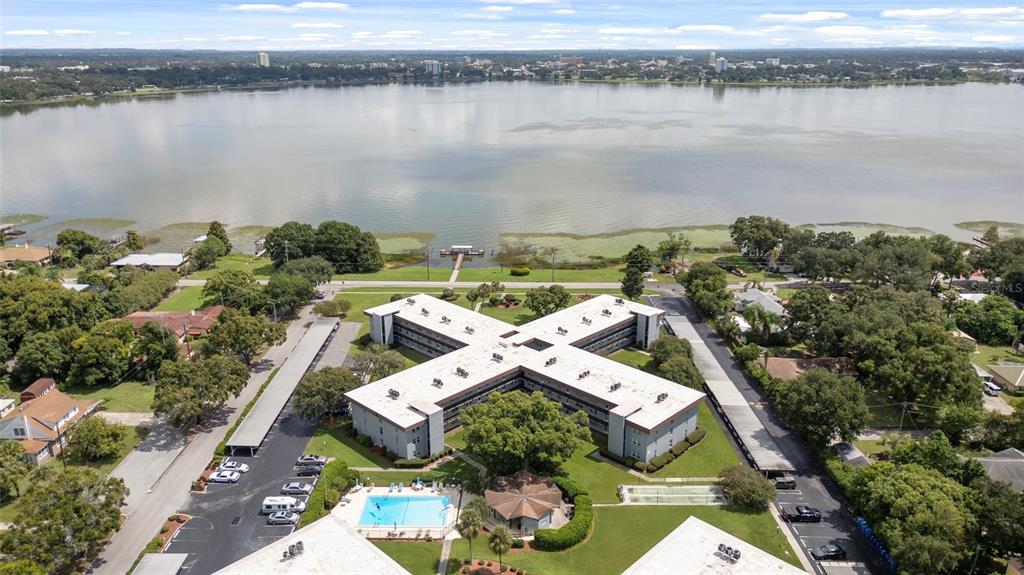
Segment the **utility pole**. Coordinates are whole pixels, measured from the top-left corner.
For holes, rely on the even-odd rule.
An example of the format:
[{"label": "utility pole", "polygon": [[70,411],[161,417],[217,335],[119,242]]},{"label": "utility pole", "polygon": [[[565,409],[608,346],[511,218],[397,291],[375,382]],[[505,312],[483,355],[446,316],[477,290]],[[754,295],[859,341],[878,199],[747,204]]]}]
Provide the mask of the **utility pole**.
[{"label": "utility pole", "polygon": [[431,280],[430,279],[430,257],[431,247],[427,245],[426,253],[426,257],[427,277],[427,281]]}]

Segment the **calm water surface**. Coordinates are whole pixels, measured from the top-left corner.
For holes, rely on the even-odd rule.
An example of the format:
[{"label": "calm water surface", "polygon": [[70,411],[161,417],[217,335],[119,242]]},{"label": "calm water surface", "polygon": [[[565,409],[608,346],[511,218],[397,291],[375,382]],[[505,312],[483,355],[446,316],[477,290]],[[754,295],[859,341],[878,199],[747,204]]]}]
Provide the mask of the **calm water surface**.
[{"label": "calm water surface", "polygon": [[1019,86],[981,85],[847,89],[751,89],[587,84],[494,83],[437,87],[399,85],[198,94],[16,112],[0,118],[2,184],[0,208],[4,213],[41,213],[57,218],[108,217],[132,219],[154,227],[168,223],[219,219],[232,225],[340,218],[374,231],[429,231],[448,241],[488,244],[502,231],[602,232],[628,228],[728,222],[738,214],[766,213],[794,223],[859,220],[923,226],[946,231],[953,222],[972,219],[1024,220],[1024,90]]}]

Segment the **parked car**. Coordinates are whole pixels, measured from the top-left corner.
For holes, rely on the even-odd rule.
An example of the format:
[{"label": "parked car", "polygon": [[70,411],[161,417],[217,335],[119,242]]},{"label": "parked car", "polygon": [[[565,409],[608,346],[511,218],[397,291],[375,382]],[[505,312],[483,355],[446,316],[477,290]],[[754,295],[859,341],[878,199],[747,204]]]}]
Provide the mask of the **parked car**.
[{"label": "parked car", "polygon": [[773,479],[773,484],[777,490],[791,490],[796,489],[796,482],[795,478],[789,475],[783,475]]},{"label": "parked car", "polygon": [[835,543],[828,543],[817,548],[811,551],[811,555],[817,560],[841,560],[846,558],[847,552],[842,547]]},{"label": "parked car", "polygon": [[319,476],[322,472],[324,467],[321,465],[307,465],[300,468],[295,474],[296,476],[301,477],[308,477]]},{"label": "parked car", "polygon": [[314,454],[306,454],[298,458],[295,465],[297,466],[320,465],[326,465],[327,461],[327,458],[323,456]]},{"label": "parked car", "polygon": [[326,295],[327,295],[325,291],[321,290],[318,290],[314,292],[314,299],[319,300],[325,299]]},{"label": "parked car", "polygon": [[209,476],[208,481],[212,483],[236,483],[240,477],[240,473],[236,471],[218,471]]},{"label": "parked car", "polygon": [[292,482],[285,484],[282,488],[281,493],[287,495],[308,495],[313,489],[313,485],[303,482]]},{"label": "parked car", "polygon": [[267,524],[272,525],[295,525],[298,521],[300,516],[297,513],[284,511],[275,512],[268,516]]},{"label": "parked car", "polygon": [[1000,396],[1001,392],[1001,387],[994,383],[989,381],[983,382],[983,390],[985,394],[996,397]]},{"label": "parked car", "polygon": [[218,471],[236,471],[240,473],[245,473],[249,471],[249,466],[243,463],[235,461],[230,461],[222,463],[218,468]]},{"label": "parked car", "polygon": [[817,509],[804,505],[800,505],[789,511],[784,510],[783,515],[786,520],[790,522],[821,522],[822,513]]}]

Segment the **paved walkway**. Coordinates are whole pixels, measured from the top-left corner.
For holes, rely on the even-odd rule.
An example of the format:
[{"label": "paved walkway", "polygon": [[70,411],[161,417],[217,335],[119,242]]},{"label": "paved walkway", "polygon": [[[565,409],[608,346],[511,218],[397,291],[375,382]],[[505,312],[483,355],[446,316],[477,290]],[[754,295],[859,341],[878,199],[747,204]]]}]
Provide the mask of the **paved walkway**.
[{"label": "paved walkway", "polygon": [[[187,498],[191,485],[210,461],[217,445],[237,418],[241,410],[255,395],[273,370],[265,370],[251,375],[248,383],[238,397],[232,398],[219,410],[208,418],[205,426],[189,439],[170,467],[143,496],[134,501],[133,511],[88,571],[98,575],[123,575],[127,573],[140,552],[158,531],[168,515],[179,511]],[[269,349],[264,357],[279,365],[284,361],[312,321],[307,307],[288,328],[286,342]]]},{"label": "paved walkway", "polygon": [[446,575],[447,571],[447,567],[451,550],[452,539],[446,537],[443,542],[437,570],[437,575]]},{"label": "paved walkway", "polygon": [[[111,477],[120,477],[125,483],[129,490],[125,505],[122,511],[126,516],[131,517],[147,499],[153,487],[177,459],[188,444],[184,434],[161,417],[154,419],[150,413],[149,431],[143,440],[111,473]],[[100,412],[101,417],[107,412]]]}]

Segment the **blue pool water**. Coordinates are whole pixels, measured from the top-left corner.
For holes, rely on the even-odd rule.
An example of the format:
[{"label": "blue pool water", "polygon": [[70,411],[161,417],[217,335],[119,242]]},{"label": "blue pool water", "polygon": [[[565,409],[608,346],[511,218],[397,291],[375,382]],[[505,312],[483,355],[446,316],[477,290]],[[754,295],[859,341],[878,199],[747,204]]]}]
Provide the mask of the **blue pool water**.
[{"label": "blue pool water", "polygon": [[440,527],[444,526],[450,499],[444,496],[402,497],[370,496],[363,509],[359,522],[359,526],[409,526]]}]

